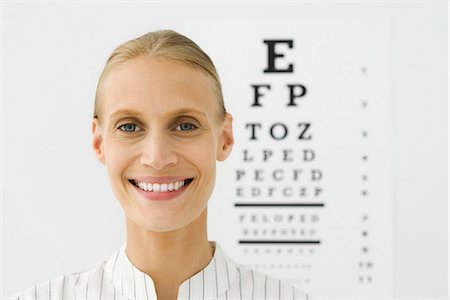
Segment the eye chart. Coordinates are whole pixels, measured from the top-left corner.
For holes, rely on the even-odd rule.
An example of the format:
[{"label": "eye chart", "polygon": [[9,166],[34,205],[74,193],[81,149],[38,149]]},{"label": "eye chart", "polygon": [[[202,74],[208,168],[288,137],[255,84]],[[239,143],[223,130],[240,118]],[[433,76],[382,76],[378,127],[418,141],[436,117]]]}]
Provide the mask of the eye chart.
[{"label": "eye chart", "polygon": [[391,297],[393,293],[393,154],[392,84],[390,67],[391,36],[389,19],[336,19],[328,18],[291,21],[207,23],[210,34],[205,35],[205,23],[186,27],[189,34],[212,56],[222,80],[226,108],[234,117],[233,125],[235,144],[231,155],[225,163],[219,163],[215,191],[209,205],[209,225],[210,239],[219,241],[236,261],[291,283],[317,297],[337,298],[354,297],[360,298]]}]

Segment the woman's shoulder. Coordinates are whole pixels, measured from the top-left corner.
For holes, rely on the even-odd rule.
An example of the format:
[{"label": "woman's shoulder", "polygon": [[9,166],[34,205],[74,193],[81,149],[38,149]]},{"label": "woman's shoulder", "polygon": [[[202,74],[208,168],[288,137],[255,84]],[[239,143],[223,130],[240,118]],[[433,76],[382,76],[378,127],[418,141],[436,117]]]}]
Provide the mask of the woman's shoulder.
[{"label": "woman's shoulder", "polygon": [[[311,299],[310,295],[301,289],[283,280],[267,274],[261,271],[254,269],[247,265],[238,265],[238,269],[240,276],[241,280],[241,286],[247,284],[251,287],[252,291],[255,295],[258,294],[263,295],[268,299],[293,299],[297,300],[304,299]],[[255,299],[260,299],[256,297]]]},{"label": "woman's shoulder", "polygon": [[71,293],[75,294],[78,284],[89,277],[96,276],[102,272],[103,263],[101,263],[92,268],[84,269],[80,271],[64,274],[47,281],[41,282],[34,285],[30,286],[22,291],[16,293],[8,300],[27,300],[50,299],[62,299],[68,296],[71,298]]}]

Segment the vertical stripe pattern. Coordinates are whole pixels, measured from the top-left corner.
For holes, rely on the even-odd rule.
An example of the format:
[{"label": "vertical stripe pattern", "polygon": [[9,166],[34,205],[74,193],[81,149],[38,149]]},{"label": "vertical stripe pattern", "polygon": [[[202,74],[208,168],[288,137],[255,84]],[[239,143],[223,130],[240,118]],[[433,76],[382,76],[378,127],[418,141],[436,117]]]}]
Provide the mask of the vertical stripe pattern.
[{"label": "vertical stripe pattern", "polygon": [[238,268],[239,276],[239,290],[240,300],[242,300],[242,279],[241,272]]},{"label": "vertical stripe pattern", "polygon": [[278,284],[278,292],[279,294],[278,299],[281,299],[281,281],[279,281]]},{"label": "vertical stripe pattern", "polygon": [[145,273],[142,273],[143,276],[145,289],[146,299],[149,300],[147,287]]},{"label": "vertical stripe pattern", "polygon": [[[140,271],[138,267],[133,265],[126,255],[126,244],[124,244],[105,261],[97,265],[92,269],[71,274],[66,274],[47,282],[35,285],[24,291],[15,294],[11,300],[25,299],[30,300],[46,299],[51,300],[83,300],[88,299],[109,300],[113,299],[122,300],[157,300],[155,286],[151,277]],[[261,272],[235,263],[222,249],[218,243],[210,242],[211,246],[215,248],[214,255],[209,263],[191,277],[182,282],[178,291],[178,297],[185,300],[226,299],[283,299],[301,300],[309,299],[308,295],[292,286],[283,283],[279,280],[268,276]]]},{"label": "vertical stripe pattern", "polygon": [[264,291],[264,299],[267,299],[267,276],[265,276]]},{"label": "vertical stripe pattern", "polygon": [[214,265],[215,276],[216,290],[216,299],[218,296],[218,283],[217,268],[216,258],[215,256],[213,257]]},{"label": "vertical stripe pattern", "polygon": [[189,289],[188,300],[190,300],[191,285],[191,280],[189,277],[189,283],[188,281]]},{"label": "vertical stripe pattern", "polygon": [[64,295],[65,281],[65,275],[63,275],[62,289],[61,294],[61,299],[64,299]]},{"label": "vertical stripe pattern", "polygon": [[205,283],[204,272],[204,268],[202,271],[202,300],[206,299],[205,298]]},{"label": "vertical stripe pattern", "polygon": [[104,270],[103,268],[102,273],[100,284],[100,287],[99,300],[103,299],[102,298],[103,281],[104,275]]},{"label": "vertical stripe pattern", "polygon": [[86,283],[86,300],[88,299],[88,295],[89,281],[90,273],[88,273],[88,277]]},{"label": "vertical stripe pattern", "polygon": [[253,270],[250,270],[251,274],[252,282],[252,286],[251,284],[252,288],[252,294],[251,299],[254,300],[254,294],[255,288],[254,283],[255,285],[254,281],[254,277]]}]

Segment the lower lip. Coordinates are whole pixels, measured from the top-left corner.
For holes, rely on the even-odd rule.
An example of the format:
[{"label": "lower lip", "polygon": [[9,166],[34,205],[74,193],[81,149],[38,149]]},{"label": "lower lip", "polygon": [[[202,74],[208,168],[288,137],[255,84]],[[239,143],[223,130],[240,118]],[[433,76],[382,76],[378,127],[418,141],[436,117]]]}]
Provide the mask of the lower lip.
[{"label": "lower lip", "polygon": [[157,192],[145,191],[136,186],[131,183],[130,184],[139,192],[141,196],[149,200],[156,201],[168,201],[173,199],[177,197],[183,193],[192,182],[187,185],[185,185],[177,190],[164,192]]}]

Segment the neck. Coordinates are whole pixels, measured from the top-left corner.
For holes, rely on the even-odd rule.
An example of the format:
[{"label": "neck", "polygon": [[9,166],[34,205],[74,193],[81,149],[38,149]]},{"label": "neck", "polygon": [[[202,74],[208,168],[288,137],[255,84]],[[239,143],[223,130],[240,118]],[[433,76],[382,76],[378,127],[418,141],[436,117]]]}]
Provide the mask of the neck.
[{"label": "neck", "polygon": [[157,290],[166,290],[168,289],[177,291],[182,282],[206,267],[212,258],[213,250],[209,244],[207,237],[207,209],[206,208],[197,219],[185,227],[171,232],[153,232],[139,226],[126,218],[127,232],[127,242],[126,253],[129,259],[137,268],[151,277],[155,284]]}]

